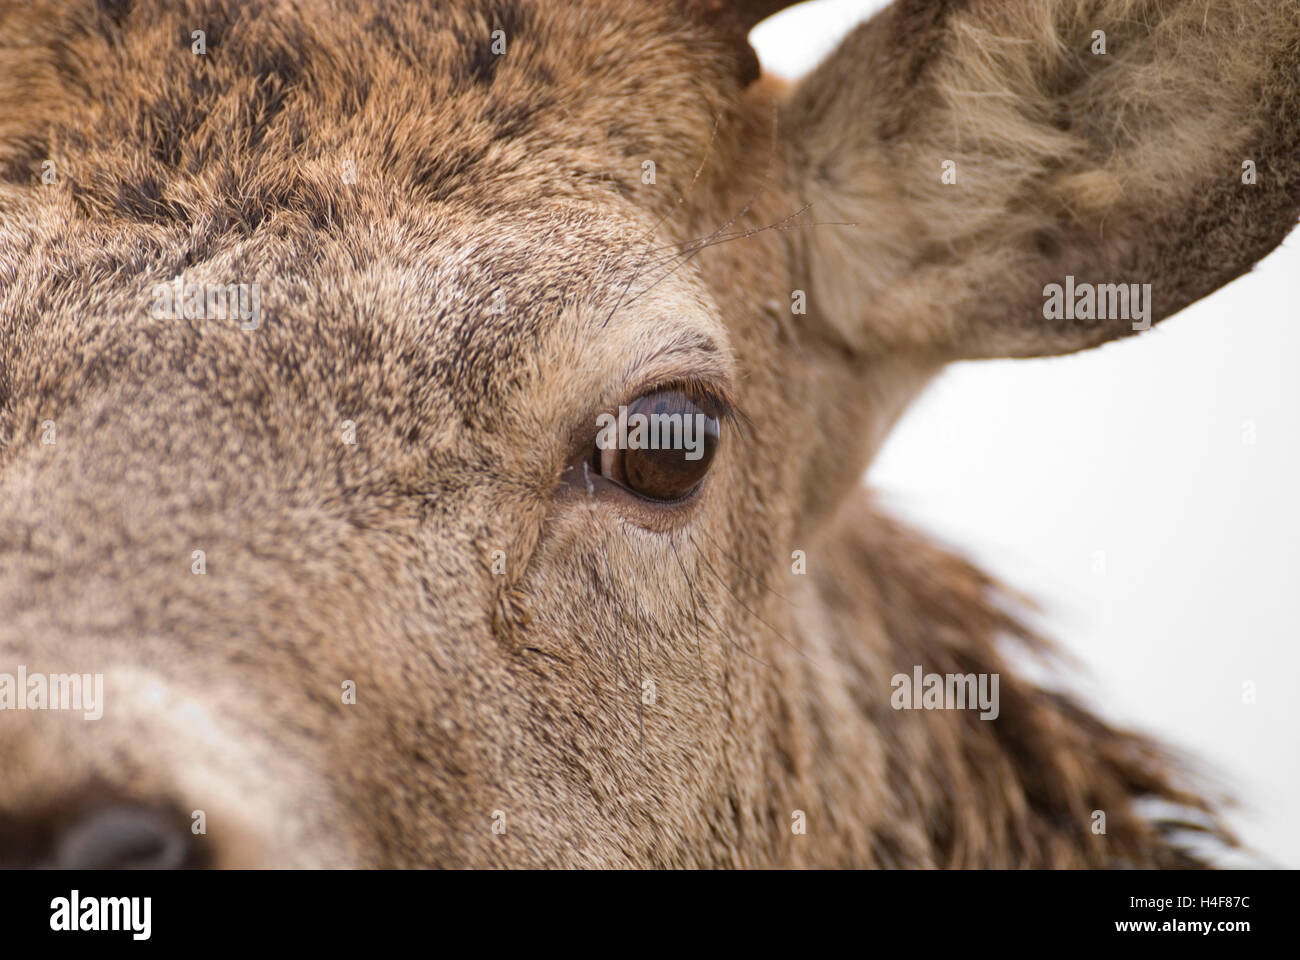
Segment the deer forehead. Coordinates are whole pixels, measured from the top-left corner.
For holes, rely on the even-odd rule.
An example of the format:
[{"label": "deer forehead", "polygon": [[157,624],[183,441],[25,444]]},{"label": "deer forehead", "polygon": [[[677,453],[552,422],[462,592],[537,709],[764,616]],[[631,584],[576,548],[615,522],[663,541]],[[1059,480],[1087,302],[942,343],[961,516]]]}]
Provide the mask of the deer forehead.
[{"label": "deer forehead", "polygon": [[[649,4],[612,2],[576,11],[567,5],[471,2],[330,12],[284,5],[247,18],[218,9],[194,24],[170,11],[131,22],[122,44],[106,45],[93,16],[59,25],[82,53],[39,112],[15,118],[40,138],[62,131],[50,152],[68,187],[19,204],[11,241],[25,337],[5,339],[12,392],[31,408],[64,409],[95,383],[87,368],[119,370],[122,355],[135,354],[139,373],[155,366],[231,372],[235,376],[192,375],[235,405],[257,402],[251,379],[306,391],[321,402],[298,411],[383,425],[407,415],[404,431],[448,438],[448,424],[490,425],[528,394],[532,424],[578,394],[616,393],[641,358],[679,354],[681,342],[707,343],[726,366],[726,334],[693,266],[666,252],[670,228],[655,232],[690,183],[729,90],[725,63],[703,58],[688,23]],[[191,33],[202,29],[207,52],[192,54]],[[85,99],[86,88],[112,89],[113,97]],[[17,256],[34,243],[41,256]]]},{"label": "deer forehead", "polygon": [[[12,52],[15,65],[49,80],[42,104],[6,118],[7,134],[48,145],[56,167],[75,181],[73,200],[80,211],[123,220],[197,227],[262,226],[276,211],[292,210],[319,230],[347,221],[349,194],[377,181],[412,200],[463,200],[485,209],[536,203],[539,197],[605,200],[635,197],[637,208],[668,207],[674,198],[667,190],[640,190],[646,161],[674,175],[708,138],[737,94],[732,62],[700,27],[656,4],[627,0],[574,4],[469,0],[452,4],[366,4],[333,9],[277,3],[252,12],[220,6],[184,14],[162,7],[113,26],[88,2],[25,28],[48,31],[76,54],[51,65],[34,53]],[[192,34],[203,34],[204,53],[193,54]],[[105,32],[117,31],[120,43],[105,43]]]}]

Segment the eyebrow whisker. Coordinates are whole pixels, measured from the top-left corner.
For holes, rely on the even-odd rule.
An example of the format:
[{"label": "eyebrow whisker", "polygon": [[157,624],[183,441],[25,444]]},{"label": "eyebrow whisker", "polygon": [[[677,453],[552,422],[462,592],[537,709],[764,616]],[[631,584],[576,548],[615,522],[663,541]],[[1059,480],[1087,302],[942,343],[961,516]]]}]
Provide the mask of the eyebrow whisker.
[{"label": "eyebrow whisker", "polygon": [[783,230],[835,225],[858,226],[850,222],[820,221],[808,224],[793,224],[789,222],[808,211],[812,204],[806,204],[798,210],[775,222],[743,231],[719,236],[715,234],[697,241],[693,241],[685,245],[680,261],[646,288],[640,291],[627,301],[629,305],[648,292],[691,260],[703,249],[719,244],[747,238],[771,229]]},{"label": "eyebrow whisker", "polygon": [[601,325],[603,330],[622,304],[631,286],[639,276],[646,256],[652,249],[650,245],[659,229],[676,210],[681,207],[685,200],[692,192],[712,153],[719,129],[719,118],[715,116],[713,129],[704,154],[684,194],[679,194],[674,204],[659,217],[646,233],[647,245],[635,270],[621,292],[619,298]]}]

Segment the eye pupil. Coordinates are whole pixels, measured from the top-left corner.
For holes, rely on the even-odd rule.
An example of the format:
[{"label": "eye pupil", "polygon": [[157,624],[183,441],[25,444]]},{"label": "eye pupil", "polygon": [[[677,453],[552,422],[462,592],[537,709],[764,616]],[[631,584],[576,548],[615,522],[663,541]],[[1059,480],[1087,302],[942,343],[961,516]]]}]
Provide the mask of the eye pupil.
[{"label": "eye pupil", "polygon": [[627,406],[619,432],[620,445],[616,451],[597,451],[595,461],[600,464],[604,475],[645,498],[666,502],[682,499],[698,487],[708,472],[720,438],[720,420],[681,390],[664,390],[644,395]]}]

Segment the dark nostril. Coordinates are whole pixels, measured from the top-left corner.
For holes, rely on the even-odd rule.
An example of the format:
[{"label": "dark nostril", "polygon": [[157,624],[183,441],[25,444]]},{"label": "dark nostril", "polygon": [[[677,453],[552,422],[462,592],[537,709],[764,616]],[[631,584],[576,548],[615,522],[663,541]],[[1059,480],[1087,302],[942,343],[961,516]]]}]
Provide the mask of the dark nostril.
[{"label": "dark nostril", "polygon": [[190,865],[191,839],[188,833],[170,818],[145,808],[125,806],[116,806],[94,812],[73,825],[57,839],[50,865],[57,869],[177,869]]}]

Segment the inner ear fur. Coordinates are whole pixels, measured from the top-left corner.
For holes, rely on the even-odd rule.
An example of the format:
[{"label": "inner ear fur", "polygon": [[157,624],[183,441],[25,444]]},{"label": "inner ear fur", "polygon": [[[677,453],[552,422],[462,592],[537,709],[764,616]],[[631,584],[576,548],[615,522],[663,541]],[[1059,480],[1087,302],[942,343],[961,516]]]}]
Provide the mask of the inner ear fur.
[{"label": "inner ear fur", "polygon": [[[785,101],[781,123],[790,138],[792,182],[817,219],[854,225],[807,231],[809,281],[825,324],[855,350],[914,349],[946,359],[1066,353],[1125,336],[1179,310],[1242,274],[1284,239],[1300,215],[1300,3],[1262,0],[902,0],[855,30]],[[1055,310],[1048,303],[1053,285],[1149,284],[1149,316],[1098,316],[1096,310]]]}]

